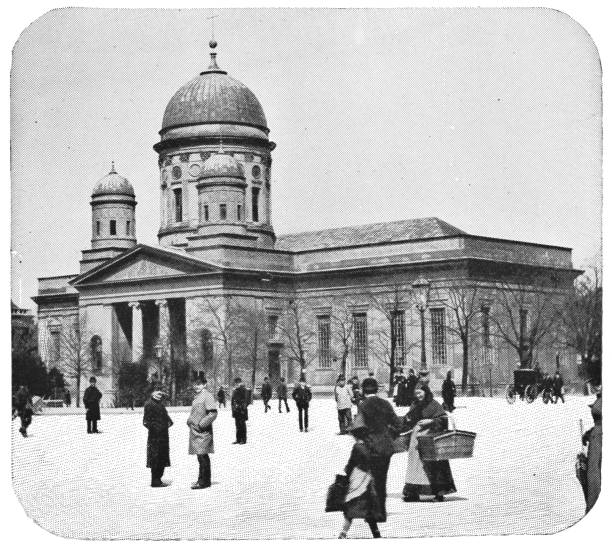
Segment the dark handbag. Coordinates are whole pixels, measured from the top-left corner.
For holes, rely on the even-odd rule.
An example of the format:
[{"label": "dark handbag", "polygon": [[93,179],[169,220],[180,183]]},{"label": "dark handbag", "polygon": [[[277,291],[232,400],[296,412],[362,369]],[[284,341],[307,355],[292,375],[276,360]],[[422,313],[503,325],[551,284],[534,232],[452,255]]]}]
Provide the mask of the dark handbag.
[{"label": "dark handbag", "polygon": [[342,511],[344,506],[345,500],[348,490],[349,482],[349,478],[347,475],[337,474],[334,482],[329,487],[326,500],[325,512],[329,512]]}]

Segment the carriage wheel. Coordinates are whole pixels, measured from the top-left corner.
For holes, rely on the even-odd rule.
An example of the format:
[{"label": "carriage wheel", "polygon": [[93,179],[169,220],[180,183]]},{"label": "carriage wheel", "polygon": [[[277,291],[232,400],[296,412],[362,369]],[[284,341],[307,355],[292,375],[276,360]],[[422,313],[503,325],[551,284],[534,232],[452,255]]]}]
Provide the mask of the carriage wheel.
[{"label": "carriage wheel", "polygon": [[525,390],[525,398],[527,402],[527,403],[531,403],[536,399],[538,394],[538,390],[536,385],[529,385]]},{"label": "carriage wheel", "polygon": [[509,404],[513,404],[516,400],[516,392],[513,386],[510,384],[507,388],[506,393],[506,399]]},{"label": "carriage wheel", "polygon": [[552,398],[549,391],[544,391],[542,395],[542,399],[545,405],[552,401]]}]

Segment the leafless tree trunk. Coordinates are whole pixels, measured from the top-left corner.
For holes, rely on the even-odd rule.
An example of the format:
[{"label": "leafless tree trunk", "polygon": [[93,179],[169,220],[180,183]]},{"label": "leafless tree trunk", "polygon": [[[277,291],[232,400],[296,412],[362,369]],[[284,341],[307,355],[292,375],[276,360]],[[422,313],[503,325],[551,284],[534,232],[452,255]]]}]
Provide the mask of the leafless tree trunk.
[{"label": "leafless tree trunk", "polygon": [[470,339],[477,333],[473,326],[481,312],[481,294],[478,286],[466,284],[462,282],[456,282],[447,287],[435,289],[437,297],[452,314],[453,323],[448,323],[446,327],[447,332],[460,340],[462,349],[462,378],[461,383],[463,392],[466,392],[469,376],[469,357]]},{"label": "leafless tree trunk", "polygon": [[298,297],[293,297],[286,302],[285,309],[285,320],[280,326],[280,332],[284,339],[286,346],[286,352],[289,359],[293,359],[300,365],[301,377],[305,377],[307,367],[313,360],[315,356],[312,352],[312,345],[316,338],[316,332],[313,330],[311,320],[308,319],[307,308]]},{"label": "leafless tree trunk", "polygon": [[491,320],[497,336],[517,352],[521,368],[531,368],[533,358],[535,350],[545,337],[552,335],[559,320],[558,305],[562,297],[557,285],[553,282],[548,284],[541,280],[534,280],[527,282],[501,283],[494,292],[495,302],[495,307],[492,311]]},{"label": "leafless tree trunk", "polygon": [[409,352],[416,343],[408,343],[406,328],[406,310],[413,301],[412,289],[395,283],[391,291],[380,293],[369,293],[368,298],[373,307],[385,317],[385,325],[375,332],[375,345],[373,349],[375,356],[388,366],[388,394],[392,397],[395,371],[404,364]]},{"label": "leafless tree trunk", "polygon": [[354,328],[354,322],[352,313],[345,302],[340,308],[334,310],[334,312],[331,316],[331,328],[334,341],[339,342],[340,370],[341,373],[346,379],[347,375],[347,367],[348,359],[352,345]]},{"label": "leafless tree trunk", "polygon": [[602,290],[601,275],[599,269],[592,266],[589,271],[575,281],[574,286],[561,307],[559,313],[561,321],[557,337],[559,343],[576,351],[581,357],[585,376],[590,375],[593,361],[601,358],[602,332]]}]

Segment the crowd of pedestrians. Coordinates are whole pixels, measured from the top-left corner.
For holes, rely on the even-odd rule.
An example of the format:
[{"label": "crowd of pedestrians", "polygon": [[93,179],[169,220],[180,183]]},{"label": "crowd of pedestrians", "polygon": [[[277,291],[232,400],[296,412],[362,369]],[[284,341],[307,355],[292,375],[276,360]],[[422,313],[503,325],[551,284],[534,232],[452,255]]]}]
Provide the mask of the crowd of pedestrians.
[{"label": "crowd of pedestrians", "polygon": [[[429,373],[423,370],[417,375],[411,368],[406,378],[400,369],[394,380],[393,400],[398,407],[410,407],[405,415],[397,415],[390,401],[377,395],[380,387],[372,371],[360,384],[356,375],[348,380],[343,373],[337,377],[334,393],[340,435],[352,434],[354,441],[345,469],[348,480],[342,510],[344,519],[339,538],[346,538],[354,519],[365,519],[374,538],[380,538],[379,524],[386,521],[386,485],[390,461],[399,439],[405,437],[407,455],[405,481],[402,492],[404,502],[419,502],[424,495],[441,502],[447,495],[457,491],[448,460],[428,461],[421,458],[418,447],[418,437],[424,434],[435,434],[448,430],[448,413],[455,409],[456,386],[449,370],[441,388],[442,404],[436,400],[429,386]],[[191,489],[205,489],[211,487],[211,465],[210,454],[214,453],[213,425],[220,407],[225,407],[227,391],[220,385],[215,398],[209,389],[207,379],[200,375],[193,382],[194,397],[187,423],[189,430],[188,454],[197,456],[198,476]],[[174,424],[163,402],[165,394],[160,383],[152,382],[150,396],[144,405],[143,424],[147,431],[146,466],[151,472],[151,488],[167,487],[162,479],[165,468],[170,466],[169,428]],[[589,444],[584,488],[588,512],[598,498],[601,481],[601,389],[599,385],[596,402],[590,405],[595,426],[584,435],[583,444]],[[248,409],[252,401],[252,390],[247,389],[241,378],[237,377],[234,382],[230,405],[236,431],[235,444],[247,444]],[[301,432],[309,432],[309,407],[313,396],[303,374],[291,392],[298,415],[298,427]],[[96,377],[91,377],[83,398],[88,434],[97,433],[102,394],[96,385]],[[32,402],[28,389],[22,385],[14,396],[13,416],[21,419],[20,433],[25,437],[32,418]],[[264,377],[260,393],[266,415],[272,408],[273,387],[268,377]],[[556,399],[564,400],[563,379],[558,371],[547,383]],[[287,401],[288,387],[282,376],[276,389],[280,414],[284,402],[286,414],[291,411]],[[127,405],[133,409],[133,394]]]}]

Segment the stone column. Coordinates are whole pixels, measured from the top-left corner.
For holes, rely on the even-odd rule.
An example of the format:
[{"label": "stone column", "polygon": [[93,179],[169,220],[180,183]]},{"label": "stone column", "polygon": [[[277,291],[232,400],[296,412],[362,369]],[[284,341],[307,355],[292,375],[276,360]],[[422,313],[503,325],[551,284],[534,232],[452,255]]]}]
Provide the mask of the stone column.
[{"label": "stone column", "polygon": [[143,315],[141,306],[139,302],[130,302],[129,305],[132,310],[132,362],[135,363],[141,360],[143,352]]},{"label": "stone column", "polygon": [[158,344],[163,347],[162,354],[161,353],[162,358],[169,357],[170,352],[169,348],[170,342],[170,329],[169,324],[170,324],[168,304],[167,299],[160,299],[155,301],[156,306],[159,308],[159,321]]}]

